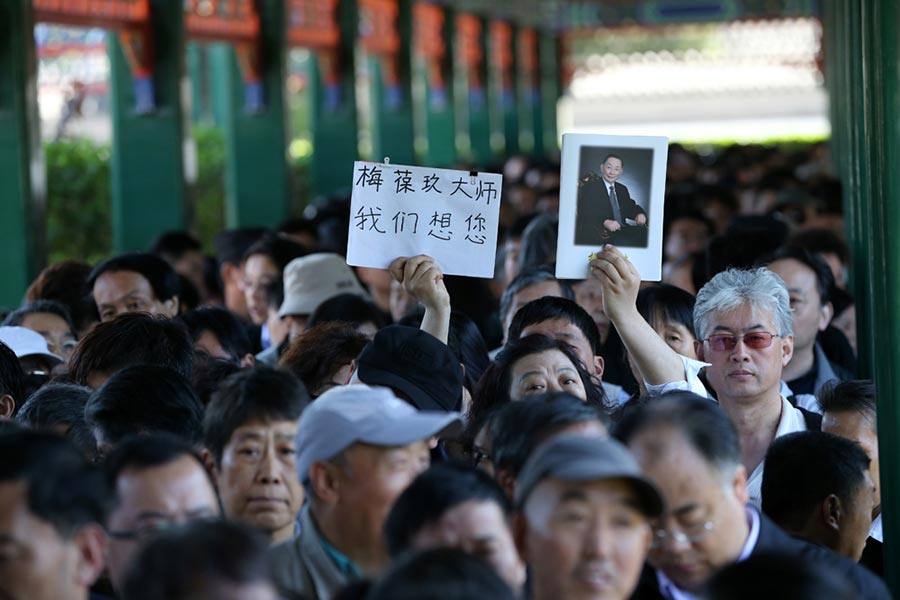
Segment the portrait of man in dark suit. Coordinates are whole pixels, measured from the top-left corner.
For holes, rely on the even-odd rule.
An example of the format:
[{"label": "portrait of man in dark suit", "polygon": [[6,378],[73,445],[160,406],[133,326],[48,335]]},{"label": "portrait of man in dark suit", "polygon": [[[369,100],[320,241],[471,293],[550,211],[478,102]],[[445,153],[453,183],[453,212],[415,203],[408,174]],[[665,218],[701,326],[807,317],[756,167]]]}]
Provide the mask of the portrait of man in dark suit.
[{"label": "portrait of man in dark suit", "polygon": [[[618,181],[624,171],[624,160],[616,154],[607,154],[600,166],[599,173],[588,171],[579,178],[578,187],[575,232],[575,245],[595,245],[610,243],[622,246],[647,246],[647,215],[644,209],[633,200],[627,187]],[[627,224],[626,219],[632,220],[634,225]]]}]

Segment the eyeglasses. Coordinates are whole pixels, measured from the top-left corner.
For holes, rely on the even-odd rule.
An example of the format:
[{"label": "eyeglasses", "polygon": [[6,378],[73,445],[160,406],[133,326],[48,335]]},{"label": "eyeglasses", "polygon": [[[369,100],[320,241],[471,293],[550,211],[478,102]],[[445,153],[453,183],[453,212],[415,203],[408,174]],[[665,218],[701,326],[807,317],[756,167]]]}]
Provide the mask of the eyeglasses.
[{"label": "eyeglasses", "polygon": [[738,336],[731,334],[720,334],[712,335],[704,340],[709,343],[711,349],[715,351],[732,351],[736,347],[738,338],[743,339],[743,343],[747,348],[754,349],[763,349],[771,346],[774,337],[781,337],[777,334],[762,332],[749,332],[742,336]]},{"label": "eyeglasses", "polygon": [[666,540],[670,539],[675,543],[691,543],[703,540],[715,526],[712,520],[692,526],[685,527],[683,530],[677,530],[671,531],[665,528],[658,528],[653,530],[653,537],[651,541],[651,548],[661,548],[665,546]]}]

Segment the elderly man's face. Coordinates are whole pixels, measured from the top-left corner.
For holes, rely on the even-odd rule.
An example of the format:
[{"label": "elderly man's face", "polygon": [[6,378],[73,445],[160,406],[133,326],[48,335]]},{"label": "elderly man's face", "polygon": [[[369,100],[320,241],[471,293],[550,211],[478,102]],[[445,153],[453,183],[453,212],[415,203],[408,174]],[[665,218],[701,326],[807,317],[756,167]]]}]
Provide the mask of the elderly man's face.
[{"label": "elderly man's face", "polygon": [[411,547],[415,550],[422,550],[439,547],[454,547],[486,559],[513,590],[520,590],[525,580],[525,568],[517,552],[508,520],[501,507],[494,501],[473,499],[455,506],[448,510],[436,521],[425,526],[414,535],[411,541]]},{"label": "elderly man's face", "polygon": [[342,453],[343,460],[336,471],[339,482],[340,497],[338,501],[346,515],[367,539],[381,539],[385,520],[390,509],[398,497],[414,478],[430,466],[430,445],[424,440],[406,446],[388,447],[357,443]]},{"label": "elderly man's face", "polygon": [[518,540],[527,562],[532,568],[534,599],[539,600],[624,599],[629,597],[637,584],[651,538],[650,528],[644,515],[639,509],[639,501],[630,483],[617,479],[586,482],[566,482],[550,478],[540,482],[530,494],[519,522]]},{"label": "elderly man's face", "polygon": [[174,317],[178,311],[178,300],[174,298],[164,301],[157,298],[149,281],[142,274],[132,271],[115,271],[104,273],[98,277],[94,284],[93,291],[93,296],[98,308],[101,321],[106,322],[111,320],[120,314],[131,312],[141,312],[169,317]]},{"label": "elderly man's face", "polygon": [[89,559],[90,553],[84,551],[82,533],[76,532],[67,538],[61,536],[52,524],[34,515],[28,507],[27,486],[24,481],[7,481],[0,484],[0,598],[11,600],[72,600],[86,597],[88,588],[102,570],[101,551],[93,562]]},{"label": "elderly man's face", "polygon": [[224,449],[220,463],[213,468],[226,517],[262,531],[276,542],[292,537],[296,516],[301,507],[304,496],[296,471],[294,438],[297,430],[297,421],[268,421],[252,420],[235,429]]},{"label": "elderly man's face", "polygon": [[120,590],[129,562],[141,547],[163,529],[198,519],[217,517],[220,513],[215,491],[203,466],[194,457],[187,455],[166,464],[139,470],[127,469],[119,475],[116,485],[118,504],[108,518],[108,535],[109,539],[107,562],[113,586]]},{"label": "elderly man's face", "polygon": [[792,259],[782,259],[769,264],[769,269],[781,277],[788,289],[792,313],[793,328],[795,337],[795,346],[797,350],[811,348],[815,343],[818,332],[826,328],[831,319],[832,311],[830,304],[822,306],[817,286],[816,274],[812,269],[800,261]]},{"label": "elderly man's face", "polygon": [[662,426],[640,431],[628,444],[637,459],[645,475],[655,483],[662,493],[668,512],[654,524],[656,532],[648,560],[682,590],[697,590],[714,572],[737,559],[746,540],[746,527],[741,527],[741,520],[746,521],[745,507],[748,497],[746,490],[746,475],[743,467],[736,467],[732,473],[725,473],[708,463],[681,433],[670,427]]},{"label": "elderly man's face", "polygon": [[[763,395],[779,389],[783,367],[789,362],[793,352],[793,336],[780,337],[773,316],[766,311],[755,310],[748,305],[729,312],[713,311],[708,320],[706,336],[733,336],[735,344],[731,350],[718,348],[710,339],[696,342],[697,357],[712,364],[707,369],[709,383],[718,394],[720,401],[751,401]],[[775,335],[767,347],[751,348],[744,339],[745,334],[759,332]]]}]

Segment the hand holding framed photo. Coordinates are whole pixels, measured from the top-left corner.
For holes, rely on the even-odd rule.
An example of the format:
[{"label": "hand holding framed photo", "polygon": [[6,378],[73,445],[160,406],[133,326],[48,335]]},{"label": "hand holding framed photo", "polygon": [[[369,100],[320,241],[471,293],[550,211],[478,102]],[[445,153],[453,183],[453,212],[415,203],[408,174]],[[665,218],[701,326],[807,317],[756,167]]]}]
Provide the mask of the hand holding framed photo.
[{"label": "hand holding framed photo", "polygon": [[593,135],[588,134],[563,134],[560,209],[556,275],[561,278],[585,279],[589,272],[589,256],[598,251],[606,244],[613,244],[627,252],[643,280],[658,281],[661,277],[663,211],[668,140],[663,137]]}]

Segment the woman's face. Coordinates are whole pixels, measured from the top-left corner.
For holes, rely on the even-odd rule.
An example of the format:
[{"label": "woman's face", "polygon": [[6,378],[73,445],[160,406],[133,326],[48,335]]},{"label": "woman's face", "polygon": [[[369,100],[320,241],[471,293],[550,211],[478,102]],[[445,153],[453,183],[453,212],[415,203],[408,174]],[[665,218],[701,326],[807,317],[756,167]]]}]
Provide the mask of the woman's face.
[{"label": "woman's face", "polygon": [[660,337],[677,353],[692,359],[697,358],[694,348],[694,344],[695,338],[683,324],[669,320],[664,321],[653,324],[653,328]]},{"label": "woman's face", "polygon": [[541,394],[553,392],[567,392],[586,401],[587,395],[583,382],[575,366],[564,353],[558,350],[552,349],[522,357],[512,365],[510,379],[510,399],[519,400],[528,395]]},{"label": "woman's face", "polygon": [[268,308],[265,295],[265,287],[277,279],[280,275],[275,264],[266,254],[254,254],[247,259],[244,265],[242,286],[245,296],[246,303],[250,317],[254,324],[259,325],[266,323],[268,316]]}]

